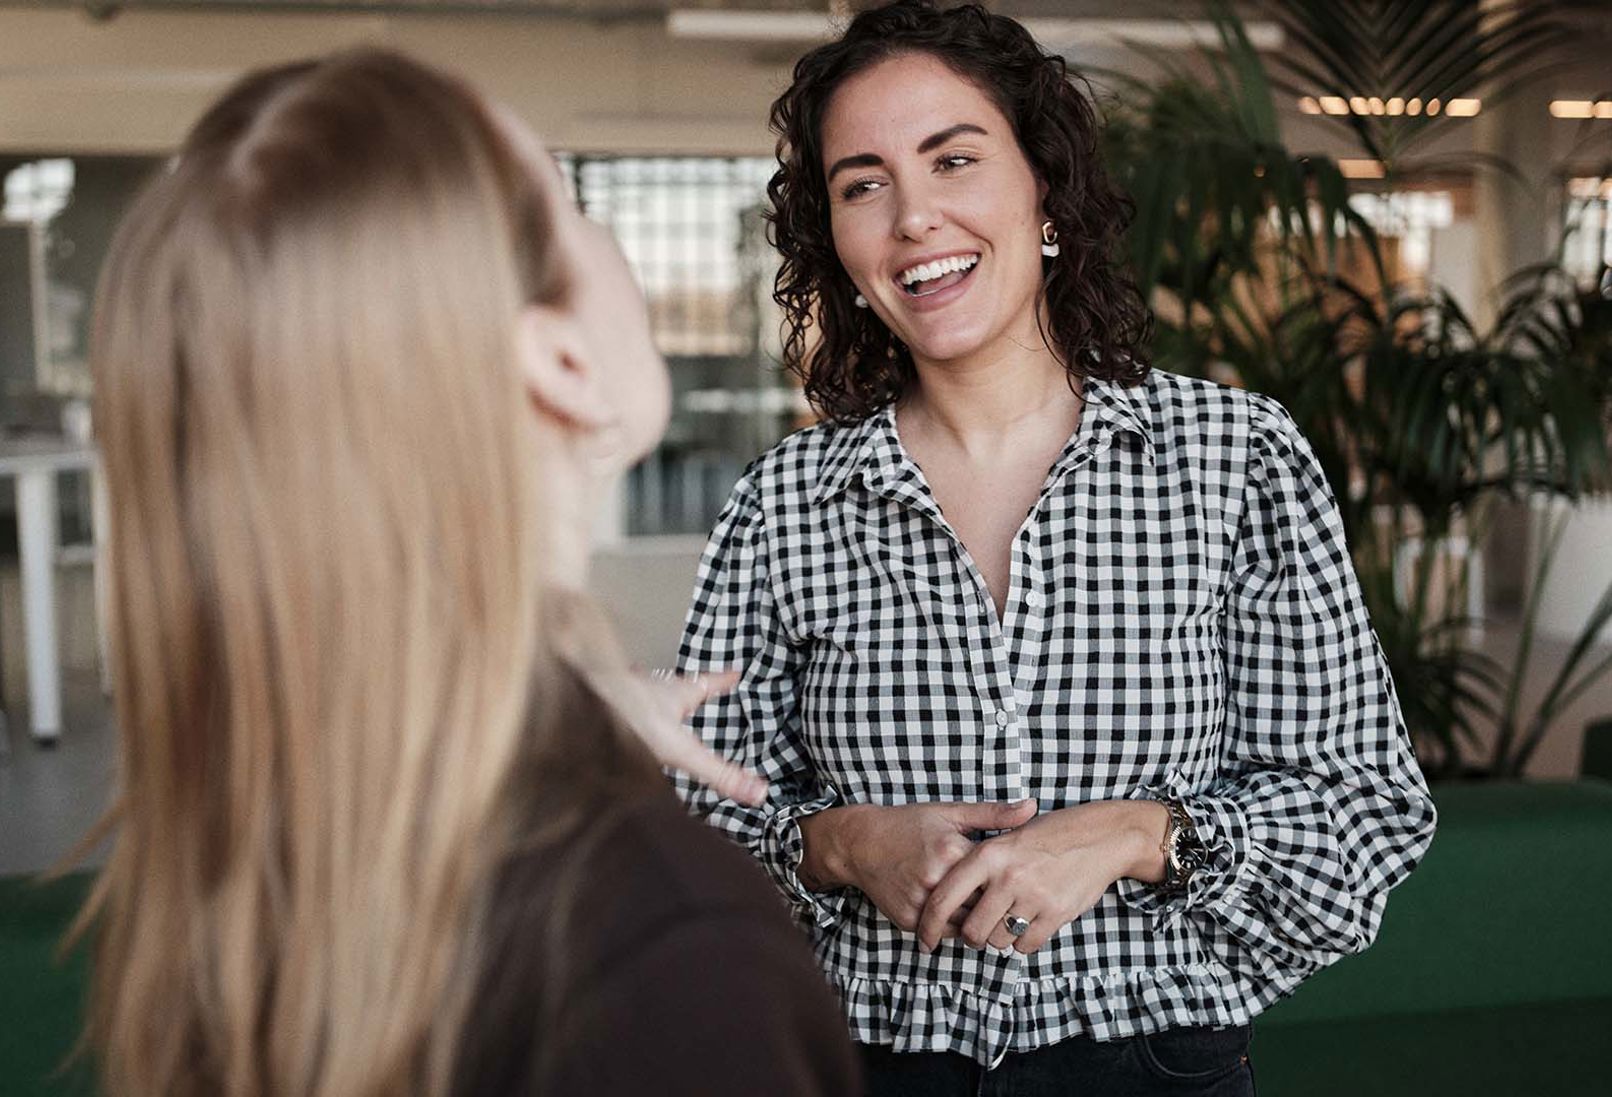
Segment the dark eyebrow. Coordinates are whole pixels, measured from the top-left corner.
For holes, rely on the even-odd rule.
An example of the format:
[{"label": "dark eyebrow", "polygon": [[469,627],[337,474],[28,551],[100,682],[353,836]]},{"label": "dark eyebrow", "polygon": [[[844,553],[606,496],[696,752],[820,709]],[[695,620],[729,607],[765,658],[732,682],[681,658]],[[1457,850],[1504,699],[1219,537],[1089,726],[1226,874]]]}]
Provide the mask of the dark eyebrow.
[{"label": "dark eyebrow", "polygon": [[917,147],[917,153],[926,153],[948,142],[961,134],[968,133],[988,136],[987,131],[978,125],[967,123],[960,123],[938,132],[923,140]]},{"label": "dark eyebrow", "polygon": [[880,156],[870,153],[863,153],[845,157],[836,161],[827,172],[826,180],[832,183],[833,177],[843,170],[854,168],[882,166],[884,162]]},{"label": "dark eyebrow", "polygon": [[[916,150],[919,154],[927,153],[960,135],[966,133],[988,136],[986,129],[971,123],[959,123],[929,136],[919,143]],[[833,163],[826,174],[825,180],[831,182],[840,171],[853,168],[872,167],[882,166],[884,162],[879,155],[871,153],[862,153],[841,158]]]}]

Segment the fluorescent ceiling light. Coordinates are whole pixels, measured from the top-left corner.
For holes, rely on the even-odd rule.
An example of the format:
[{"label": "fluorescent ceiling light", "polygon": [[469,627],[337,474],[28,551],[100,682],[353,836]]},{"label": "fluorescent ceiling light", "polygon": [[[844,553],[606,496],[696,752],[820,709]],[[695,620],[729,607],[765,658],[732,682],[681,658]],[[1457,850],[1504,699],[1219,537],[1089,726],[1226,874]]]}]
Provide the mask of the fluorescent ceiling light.
[{"label": "fluorescent ceiling light", "polygon": [[[1074,47],[1112,47],[1135,44],[1166,48],[1220,47],[1220,35],[1212,22],[1158,19],[1028,19],[1020,21],[1046,49],[1062,50]],[[830,39],[842,31],[848,20],[828,13],[687,9],[668,12],[666,27],[670,37],[731,41],[808,43]],[[1281,29],[1276,23],[1257,21],[1244,25],[1254,48],[1268,51],[1280,48],[1284,41]]]},{"label": "fluorescent ceiling light", "polygon": [[1442,112],[1454,117],[1472,117],[1481,111],[1481,100],[1474,98],[1450,99],[1447,104],[1436,98],[1424,102],[1419,96],[1408,99],[1396,96],[1385,100],[1379,97],[1354,96],[1348,99],[1336,96],[1306,97],[1299,98],[1298,105],[1301,112],[1310,115],[1362,115],[1398,117],[1404,115],[1415,117],[1421,115],[1436,116]]},{"label": "fluorescent ceiling light", "polygon": [[1549,110],[1553,117],[1565,119],[1612,119],[1612,99],[1600,100],[1554,100],[1549,103]]}]

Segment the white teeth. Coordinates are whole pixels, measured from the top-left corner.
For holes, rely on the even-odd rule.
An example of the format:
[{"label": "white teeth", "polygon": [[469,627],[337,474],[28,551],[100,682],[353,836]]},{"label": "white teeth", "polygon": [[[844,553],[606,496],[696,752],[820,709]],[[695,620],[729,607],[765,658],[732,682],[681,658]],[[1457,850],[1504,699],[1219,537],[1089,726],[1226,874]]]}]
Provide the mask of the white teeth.
[{"label": "white teeth", "polygon": [[953,256],[925,264],[920,264],[901,272],[898,276],[898,281],[904,285],[910,285],[916,282],[933,280],[953,271],[966,271],[978,263],[979,255],[969,255]]}]

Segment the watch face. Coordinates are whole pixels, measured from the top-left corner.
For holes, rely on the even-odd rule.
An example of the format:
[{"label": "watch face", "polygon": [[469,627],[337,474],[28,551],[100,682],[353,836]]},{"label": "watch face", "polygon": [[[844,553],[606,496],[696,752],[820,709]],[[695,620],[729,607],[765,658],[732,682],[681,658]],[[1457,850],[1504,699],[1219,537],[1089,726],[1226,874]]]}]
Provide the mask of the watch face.
[{"label": "watch face", "polygon": [[1172,853],[1182,876],[1189,876],[1202,867],[1207,859],[1207,851],[1195,829],[1189,825],[1180,830],[1176,835]]}]

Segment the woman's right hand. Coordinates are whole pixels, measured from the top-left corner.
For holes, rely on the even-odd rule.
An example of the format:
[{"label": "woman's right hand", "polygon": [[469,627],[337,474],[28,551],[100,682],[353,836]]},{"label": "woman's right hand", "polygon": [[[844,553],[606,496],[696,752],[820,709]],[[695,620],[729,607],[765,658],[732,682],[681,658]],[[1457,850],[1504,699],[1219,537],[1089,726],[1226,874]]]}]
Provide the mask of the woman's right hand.
[{"label": "woman's right hand", "polygon": [[800,820],[805,849],[800,868],[801,881],[816,891],[851,885],[862,891],[890,921],[905,931],[914,932],[931,891],[976,844],[971,836],[978,832],[1011,830],[1028,822],[1037,812],[1036,800],[1016,802],[930,802],[891,806],[861,804],[827,809]]},{"label": "woman's right hand", "polygon": [[686,720],[706,702],[733,690],[740,679],[740,670],[684,675],[668,670],[642,672],[637,669],[593,676],[597,684],[602,684],[618,716],[638,736],[662,765],[681,771],[702,782],[718,794],[750,806],[760,806],[766,802],[768,783],[762,776],[712,751],[686,726]]}]

